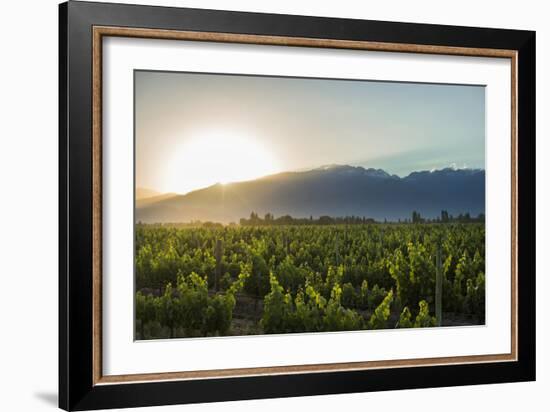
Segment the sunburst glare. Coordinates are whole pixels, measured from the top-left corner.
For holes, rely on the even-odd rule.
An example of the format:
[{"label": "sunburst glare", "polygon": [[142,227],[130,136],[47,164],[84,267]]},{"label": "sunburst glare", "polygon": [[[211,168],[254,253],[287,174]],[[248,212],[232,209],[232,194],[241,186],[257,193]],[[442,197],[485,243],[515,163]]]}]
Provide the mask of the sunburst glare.
[{"label": "sunburst glare", "polygon": [[174,150],[172,157],[167,163],[164,170],[165,182],[178,193],[184,193],[209,186],[218,183],[225,184],[238,181],[249,180],[275,173],[280,169],[276,158],[273,153],[254,139],[250,138],[243,134],[217,131],[199,132],[190,140]]}]

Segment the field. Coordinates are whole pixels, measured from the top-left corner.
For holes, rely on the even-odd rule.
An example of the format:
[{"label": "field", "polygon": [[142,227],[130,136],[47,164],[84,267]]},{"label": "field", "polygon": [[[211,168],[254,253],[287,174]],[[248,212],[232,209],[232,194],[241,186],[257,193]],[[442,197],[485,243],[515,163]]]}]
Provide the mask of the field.
[{"label": "field", "polygon": [[485,228],[483,223],[388,223],[354,222],[350,224],[303,224],[281,225],[236,225],[224,226],[216,224],[190,225],[136,225],[135,275],[136,287],[136,339],[312,332],[485,324]]}]

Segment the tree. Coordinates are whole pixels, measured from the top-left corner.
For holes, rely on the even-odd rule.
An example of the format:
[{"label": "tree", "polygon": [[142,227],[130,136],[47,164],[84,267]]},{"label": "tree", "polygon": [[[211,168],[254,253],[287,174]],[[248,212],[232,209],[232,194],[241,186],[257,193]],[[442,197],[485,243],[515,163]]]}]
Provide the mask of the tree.
[{"label": "tree", "polygon": [[306,275],[305,270],[296,266],[293,257],[288,254],[278,266],[276,270],[277,279],[286,291],[291,291],[292,293],[296,293],[301,285],[304,285]]},{"label": "tree", "polygon": [[424,300],[419,301],[419,312],[415,320],[414,325],[415,328],[427,327],[431,327],[436,325],[436,321],[435,317],[430,316],[428,303]]},{"label": "tree", "polygon": [[464,306],[464,310],[469,313],[475,315],[480,320],[478,321],[484,322],[485,318],[485,274],[480,271],[475,279],[468,279],[466,285],[466,294]]},{"label": "tree", "polygon": [[236,301],[234,295],[230,293],[224,295],[220,294],[208,299],[208,305],[204,314],[204,318],[202,327],[203,335],[213,334],[224,335],[228,332],[231,326],[233,311]]},{"label": "tree", "polygon": [[263,298],[263,296],[269,292],[270,287],[269,272],[269,268],[264,258],[255,252],[251,258],[250,276],[245,280],[244,290],[249,294],[256,298]]},{"label": "tree", "polygon": [[269,275],[271,292],[265,296],[264,303],[264,310],[261,322],[265,333],[281,333],[286,331],[289,314],[292,310],[292,304],[290,295],[284,293],[284,289],[278,282],[276,277],[272,274]]},{"label": "tree", "polygon": [[151,295],[145,295],[140,292],[137,292],[136,297],[136,318],[139,322],[140,334],[140,339],[145,339],[145,325],[156,320],[155,297]]},{"label": "tree", "polygon": [[331,296],[326,307],[323,319],[324,323],[324,330],[329,331],[341,331],[362,329],[363,318],[356,312],[350,309],[344,308],[341,304],[342,288],[336,283],[331,292]]},{"label": "tree", "polygon": [[175,311],[175,306],[173,296],[173,291],[172,284],[168,283],[165,289],[164,293],[156,302],[157,309],[156,310],[157,314],[157,318],[161,324],[167,326],[170,332],[170,338],[175,337],[176,318]]},{"label": "tree", "polygon": [[421,223],[423,220],[419,212],[415,211],[413,211],[412,214],[412,223]]},{"label": "tree", "polygon": [[181,274],[178,276],[177,291],[178,296],[174,302],[177,324],[178,327],[182,328],[187,336],[192,336],[203,329],[203,321],[208,305],[208,288],[207,281],[195,273],[192,273],[186,277]]},{"label": "tree", "polygon": [[412,315],[408,307],[406,306],[405,306],[400,315],[400,317],[397,326],[399,328],[411,328],[413,327],[413,323],[411,320]]},{"label": "tree", "polygon": [[390,308],[394,298],[393,295],[393,290],[390,290],[384,299],[376,309],[374,313],[371,317],[369,321],[369,329],[383,329],[387,327],[387,322],[390,315]]},{"label": "tree", "polygon": [[342,289],[342,304],[344,307],[348,307],[348,308],[356,306],[356,295],[355,290],[352,284],[348,282],[343,284]]}]

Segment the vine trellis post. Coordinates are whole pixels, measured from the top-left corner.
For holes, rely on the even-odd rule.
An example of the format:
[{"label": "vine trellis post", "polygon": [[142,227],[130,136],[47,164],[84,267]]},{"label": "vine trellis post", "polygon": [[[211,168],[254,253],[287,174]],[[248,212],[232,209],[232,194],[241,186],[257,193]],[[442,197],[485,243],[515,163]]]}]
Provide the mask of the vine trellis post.
[{"label": "vine trellis post", "polygon": [[223,242],[220,238],[216,240],[214,255],[216,260],[215,277],[215,282],[214,287],[216,292],[218,291],[219,285],[219,280],[221,276],[221,264],[223,253]]},{"label": "vine trellis post", "polygon": [[442,267],[441,248],[441,244],[438,244],[436,254],[436,276],[435,299],[435,306],[436,320],[437,326],[441,326],[442,322],[442,273]]}]

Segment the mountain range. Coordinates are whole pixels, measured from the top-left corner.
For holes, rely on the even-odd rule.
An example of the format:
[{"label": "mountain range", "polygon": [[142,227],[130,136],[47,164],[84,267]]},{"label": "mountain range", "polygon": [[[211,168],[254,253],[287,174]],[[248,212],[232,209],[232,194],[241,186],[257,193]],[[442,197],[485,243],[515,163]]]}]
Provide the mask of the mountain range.
[{"label": "mountain range", "polygon": [[380,220],[393,220],[409,218],[414,209],[424,217],[432,218],[440,215],[441,210],[447,210],[449,214],[470,213],[473,217],[485,212],[485,171],[480,169],[463,169],[447,168],[439,170],[414,172],[405,177],[387,174],[384,170],[343,165],[329,165],[309,170],[278,173],[253,180],[226,184],[217,184],[182,195],[172,194],[157,194],[136,199],[136,222],[152,223],[171,222],[209,221],[225,223],[234,222],[255,212],[262,216],[268,212],[275,216],[290,215],[296,218],[327,215],[335,217],[352,216],[363,216]]}]

